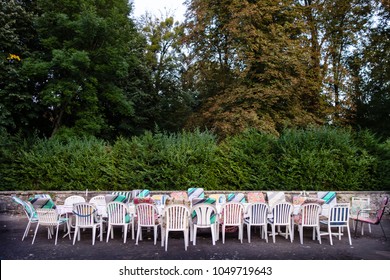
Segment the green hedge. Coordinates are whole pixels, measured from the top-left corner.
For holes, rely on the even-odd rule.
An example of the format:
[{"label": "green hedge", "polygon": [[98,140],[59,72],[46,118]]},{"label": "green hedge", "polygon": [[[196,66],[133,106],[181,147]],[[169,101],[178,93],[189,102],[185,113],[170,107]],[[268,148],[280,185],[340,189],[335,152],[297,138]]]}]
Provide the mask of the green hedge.
[{"label": "green hedge", "polygon": [[159,133],[149,133],[129,139],[121,138],[110,144],[95,138],[78,138],[35,140],[31,143],[15,140],[3,133],[0,136],[1,146],[0,157],[0,190],[120,190],[139,189],[162,190],[182,190],[195,186],[203,187],[207,190],[373,190],[390,190],[390,141],[382,142],[372,134],[366,131],[357,133],[351,131],[331,128],[318,128],[306,130],[285,130],[279,138],[254,130],[250,130],[219,142],[212,133],[196,131],[173,134]]}]

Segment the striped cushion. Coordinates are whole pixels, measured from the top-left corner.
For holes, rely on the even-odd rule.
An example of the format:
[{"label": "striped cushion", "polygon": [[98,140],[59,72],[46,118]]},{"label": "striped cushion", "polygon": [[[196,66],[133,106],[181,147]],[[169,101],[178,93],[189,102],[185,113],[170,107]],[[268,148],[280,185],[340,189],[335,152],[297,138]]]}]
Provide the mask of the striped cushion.
[{"label": "striped cushion", "polygon": [[285,195],[285,193],[283,192],[267,192],[267,196],[268,202],[269,207],[272,208],[277,204],[279,203],[286,202]]},{"label": "striped cushion", "polygon": [[56,205],[55,204],[51,198],[38,197],[34,197],[29,199],[30,203],[32,204],[35,209],[41,208],[50,209],[56,209]]},{"label": "striped cushion", "polygon": [[229,195],[228,193],[227,200],[229,202],[233,202],[246,203],[245,195],[243,193],[239,193],[235,194],[236,193],[230,193]]},{"label": "striped cushion", "polygon": [[[131,201],[132,197],[132,192],[120,191],[116,191],[111,193],[113,194],[111,195],[116,195],[114,196],[119,197],[121,198],[111,200],[112,201],[117,201],[125,203]],[[106,198],[106,203],[110,202],[109,200],[108,202]],[[122,198],[123,196],[124,198],[124,199]],[[124,201],[120,201],[122,200],[123,200]]]},{"label": "striped cushion", "polygon": [[189,188],[187,192],[188,198],[191,200],[195,198],[204,198],[204,189],[202,188]]},{"label": "striped cushion", "polygon": [[136,196],[139,198],[145,198],[150,196],[150,191],[146,189],[142,189],[144,190],[141,190],[139,194]]},{"label": "striped cushion", "polygon": [[110,202],[116,201],[117,202],[127,203],[128,202],[128,198],[124,195],[118,194],[113,194],[109,195],[106,195],[105,198],[107,205]]}]

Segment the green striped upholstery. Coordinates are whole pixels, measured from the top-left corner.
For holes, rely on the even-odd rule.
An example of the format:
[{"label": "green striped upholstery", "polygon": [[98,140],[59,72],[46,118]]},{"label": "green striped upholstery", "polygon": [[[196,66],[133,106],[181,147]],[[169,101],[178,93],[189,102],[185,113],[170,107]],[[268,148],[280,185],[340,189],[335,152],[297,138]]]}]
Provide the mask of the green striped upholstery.
[{"label": "green striped upholstery", "polygon": [[231,193],[229,194],[228,194],[227,198],[227,202],[233,202],[246,203],[245,195],[243,193],[239,193],[235,194],[236,193]]},{"label": "green striped upholstery", "polygon": [[188,198],[191,200],[195,198],[204,198],[204,189],[202,188],[189,188],[187,191]]}]

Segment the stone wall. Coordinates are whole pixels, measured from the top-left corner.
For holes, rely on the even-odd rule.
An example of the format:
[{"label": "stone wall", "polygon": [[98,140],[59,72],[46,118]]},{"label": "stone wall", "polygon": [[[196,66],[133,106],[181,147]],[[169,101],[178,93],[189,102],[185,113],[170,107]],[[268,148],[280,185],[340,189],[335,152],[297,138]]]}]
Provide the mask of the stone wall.
[{"label": "stone wall", "polygon": [[[50,194],[54,202],[59,205],[63,204],[65,199],[66,198],[72,195],[82,195],[87,201],[94,196],[112,193],[109,191],[95,191],[91,192],[83,191],[47,191],[43,192],[35,191],[4,191],[0,193],[0,212],[6,212],[10,214],[19,214],[23,213],[23,209],[10,198],[13,196],[17,196],[24,200],[26,200],[36,194],[40,194],[45,193]],[[386,195],[390,197],[390,192],[376,192],[372,191],[354,192],[342,191],[344,192],[337,192],[337,202],[343,203],[344,202],[350,202],[352,197],[370,197],[371,205],[374,210],[380,202],[382,196]],[[287,202],[288,201],[292,201],[292,197],[299,194],[299,191],[294,192],[290,191],[285,192]],[[213,193],[223,193],[227,194],[232,192],[230,191],[205,191],[206,196]],[[151,191],[151,195],[156,194],[169,194],[171,191],[160,192],[162,191]],[[309,196],[316,196],[316,192],[309,192]],[[388,206],[385,213],[389,214],[390,210]],[[242,191],[246,194],[248,192]]]}]

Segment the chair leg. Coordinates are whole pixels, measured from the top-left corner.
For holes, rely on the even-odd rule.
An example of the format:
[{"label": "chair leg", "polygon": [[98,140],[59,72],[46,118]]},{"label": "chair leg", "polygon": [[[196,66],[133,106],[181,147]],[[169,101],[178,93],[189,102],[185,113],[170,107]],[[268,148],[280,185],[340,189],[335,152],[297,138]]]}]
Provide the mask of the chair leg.
[{"label": "chair leg", "polygon": [[26,236],[27,237],[31,224],[31,223],[30,219],[26,227],[24,234],[22,238],[22,242]]},{"label": "chair leg", "polygon": [[248,243],[251,243],[251,225],[249,224],[247,224],[247,233]]},{"label": "chair leg", "polygon": [[299,232],[300,238],[300,243],[303,244],[303,227],[300,225],[298,225]]},{"label": "chair leg", "polygon": [[349,227],[347,225],[347,231],[349,240],[349,244],[352,245],[351,236]]},{"label": "chair leg", "polygon": [[214,246],[215,244],[215,225],[211,225],[210,230],[211,228],[212,243]]},{"label": "chair leg", "polygon": [[92,245],[96,244],[95,243],[96,229],[95,225],[93,228],[92,226]]},{"label": "chair leg", "polygon": [[109,240],[111,228],[111,226],[109,223],[107,230],[107,235],[106,242],[110,241]]},{"label": "chair leg", "polygon": [[167,251],[168,243],[168,239],[169,231],[166,231],[165,236],[165,251]]},{"label": "chair leg", "polygon": [[158,226],[156,225],[154,225],[154,245],[156,245],[157,239],[158,230]]},{"label": "chair leg", "polygon": [[387,237],[383,228],[382,224],[379,222],[379,224],[381,228],[384,235],[386,241],[387,241]]},{"label": "chair leg", "polygon": [[224,245],[225,241],[225,225],[222,225],[222,242]]},{"label": "chair leg", "polygon": [[273,243],[275,243],[275,238],[276,240],[275,235],[276,235],[275,230],[275,225],[270,226],[272,227],[272,233],[273,239]]},{"label": "chair leg", "polygon": [[58,223],[56,230],[55,244],[56,245],[57,245],[58,233],[59,228],[59,224]]},{"label": "chair leg", "polygon": [[194,247],[196,244],[197,230],[197,225],[194,224],[193,227],[192,240]]},{"label": "chair leg", "polygon": [[73,240],[73,244],[74,246],[77,236],[78,238],[79,232],[79,228],[77,227],[75,227],[74,236]]},{"label": "chair leg", "polygon": [[139,224],[138,225],[137,230],[136,241],[135,245],[138,245],[138,243],[140,235],[141,230],[142,230]]},{"label": "chair leg", "polygon": [[37,224],[34,235],[32,242],[32,244],[34,244],[35,238],[39,227],[39,223],[37,223]]},{"label": "chair leg", "polygon": [[268,235],[267,228],[267,224],[263,225],[263,233],[265,237],[266,241],[267,244],[268,242]]},{"label": "chair leg", "polygon": [[322,244],[320,232],[320,227],[319,224],[316,228],[318,238],[319,244]]},{"label": "chair leg", "polygon": [[328,231],[329,235],[330,244],[333,245],[332,234],[331,227],[328,227]]},{"label": "chair leg", "polygon": [[124,243],[126,243],[127,237],[128,225],[127,224],[123,226],[124,228]]}]

